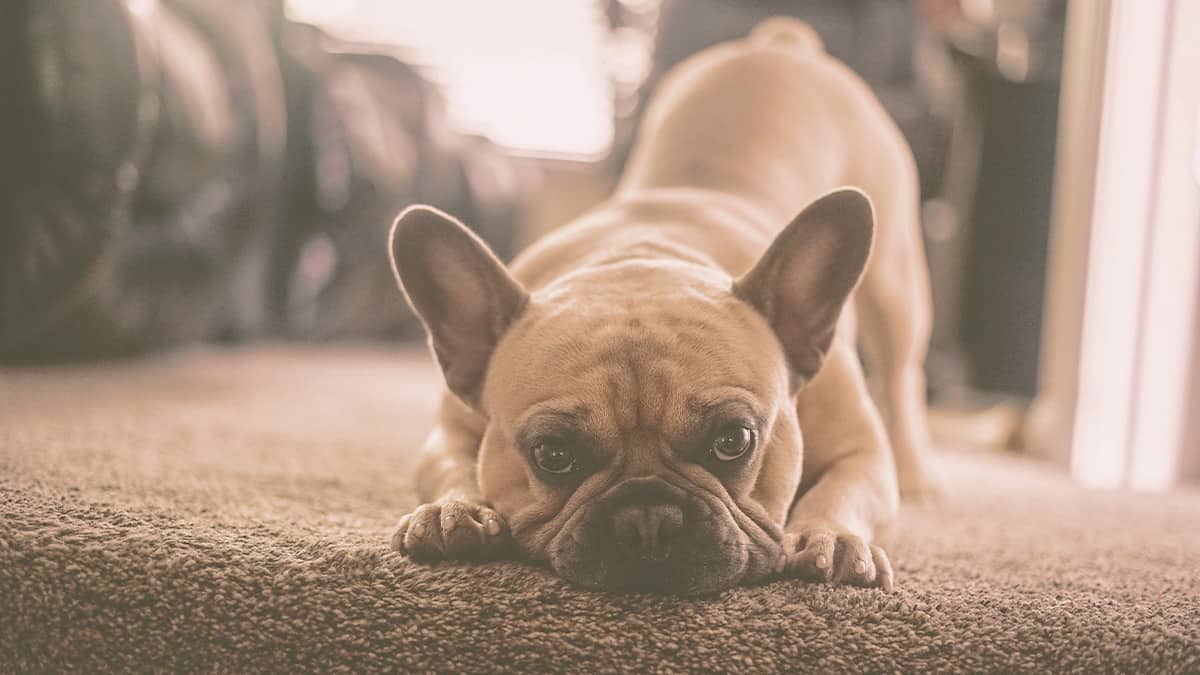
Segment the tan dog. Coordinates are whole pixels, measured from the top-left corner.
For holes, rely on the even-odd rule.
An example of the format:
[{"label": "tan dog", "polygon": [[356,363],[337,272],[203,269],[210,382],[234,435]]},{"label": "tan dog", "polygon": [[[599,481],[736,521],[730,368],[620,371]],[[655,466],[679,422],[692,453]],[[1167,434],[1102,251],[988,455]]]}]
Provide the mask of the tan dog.
[{"label": "tan dog", "polygon": [[[662,85],[649,109],[627,171],[613,198],[530,248],[507,270],[474,235],[447,215],[425,206],[406,209],[392,229],[391,254],[400,285],[425,323],[449,389],[417,476],[422,506],[401,520],[391,545],[417,558],[475,559],[517,553],[547,564],[568,580],[592,587],[704,593],[782,573],[815,580],[890,588],[894,577],[886,554],[870,540],[898,509],[897,471],[905,490],[923,492],[931,486],[922,367],[931,311],[918,220],[917,178],[911,151],[865,83],[825,53],[812,30],[796,20],[774,19],[760,26],[750,38],[708,49],[679,66]],[[892,443],[868,391],[856,353],[856,324],[862,324],[865,352],[879,375]],[[856,311],[840,311],[861,278]]]}]

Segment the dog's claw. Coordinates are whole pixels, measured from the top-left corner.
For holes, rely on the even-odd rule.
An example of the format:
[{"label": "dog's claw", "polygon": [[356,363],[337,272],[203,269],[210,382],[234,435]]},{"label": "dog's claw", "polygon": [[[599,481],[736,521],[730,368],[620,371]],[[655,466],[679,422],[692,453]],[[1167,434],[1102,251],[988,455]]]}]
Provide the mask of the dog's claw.
[{"label": "dog's claw", "polygon": [[876,545],[872,545],[871,549],[874,565],[877,572],[878,580],[878,585],[886,591],[891,592],[894,587],[894,575],[890,561],[883,549]]},{"label": "dog's claw", "polygon": [[490,516],[485,520],[486,530],[489,535],[499,535],[502,528],[502,524],[498,517],[494,516]]},{"label": "dog's claw", "polygon": [[785,551],[784,562],[778,572],[786,576],[793,576],[811,581],[879,588],[889,591],[894,587],[894,577],[890,563],[882,548],[868,544],[863,538],[827,525],[814,525],[797,527],[785,540]]},{"label": "dog's claw", "polygon": [[501,516],[490,508],[462,501],[453,500],[432,504],[425,504],[400,520],[391,540],[392,550],[423,560],[455,559],[460,560],[478,560],[499,557],[508,546],[509,536]]}]

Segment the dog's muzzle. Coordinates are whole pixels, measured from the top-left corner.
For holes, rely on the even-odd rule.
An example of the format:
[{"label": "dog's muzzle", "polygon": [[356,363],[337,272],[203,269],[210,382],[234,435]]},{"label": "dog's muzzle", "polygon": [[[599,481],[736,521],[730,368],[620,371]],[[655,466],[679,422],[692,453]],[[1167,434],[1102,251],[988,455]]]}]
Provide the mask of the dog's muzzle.
[{"label": "dog's muzzle", "polygon": [[714,591],[737,582],[746,566],[747,545],[733,521],[702,499],[656,477],[623,480],[573,518],[551,544],[549,551],[550,563],[560,575],[582,585],[613,590],[650,591],[690,594]]}]

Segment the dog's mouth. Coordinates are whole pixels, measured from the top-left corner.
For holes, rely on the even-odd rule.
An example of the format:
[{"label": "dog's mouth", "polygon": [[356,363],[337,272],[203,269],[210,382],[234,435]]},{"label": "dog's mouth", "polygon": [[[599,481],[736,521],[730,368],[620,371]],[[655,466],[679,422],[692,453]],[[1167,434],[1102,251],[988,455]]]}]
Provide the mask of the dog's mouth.
[{"label": "dog's mouth", "polygon": [[710,496],[686,493],[661,481],[650,481],[619,489],[573,516],[546,548],[548,561],[559,576],[584,587],[624,592],[652,592],[685,595],[702,595],[718,592],[736,584],[767,576],[772,568],[778,543],[767,536],[754,537],[743,531],[722,503]]},{"label": "dog's mouth", "polygon": [[701,595],[715,593],[735,585],[745,579],[750,557],[747,547],[739,544],[706,546],[703,552],[699,546],[680,547],[678,553],[659,559],[644,558],[630,559],[595,546],[565,547],[550,554],[551,565],[560,576],[572,582],[588,588],[622,592],[643,592],[685,595]]}]

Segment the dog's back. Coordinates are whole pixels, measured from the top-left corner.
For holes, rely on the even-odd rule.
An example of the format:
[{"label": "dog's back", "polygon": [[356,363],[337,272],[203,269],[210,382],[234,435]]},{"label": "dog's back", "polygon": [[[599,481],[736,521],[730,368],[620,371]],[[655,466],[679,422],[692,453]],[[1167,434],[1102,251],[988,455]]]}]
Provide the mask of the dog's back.
[{"label": "dog's back", "polygon": [[901,132],[867,84],[842,62],[826,54],[814,29],[796,19],[774,18],[759,25],[746,39],[720,44],[694,55],[668,73],[651,99],[626,171],[612,199],[529,250],[517,262],[513,271],[533,288],[572,268],[599,250],[630,248],[653,242],[681,245],[707,256],[731,275],[741,274],[777,232],[814,199],[842,185],[860,187],[873,202],[876,228],[872,256],[838,333],[838,339],[853,343],[861,336],[862,348],[883,380],[880,403],[887,412],[903,491],[912,496],[937,492],[928,454],[929,439],[925,421],[923,361],[928,342],[932,310],[919,215],[919,186],[915,160]]},{"label": "dog's back", "polygon": [[[779,219],[779,227],[814,198],[839,185],[856,184],[871,192],[868,173],[857,166],[857,147],[866,144],[879,149],[874,154],[910,154],[898,131],[867,85],[844,65],[824,52],[819,37],[808,25],[794,19],[776,18],[763,23],[746,39],[717,45],[691,57],[668,74],[655,93],[639,132],[638,142],[620,186],[620,192],[683,185],[734,193],[749,199]],[[736,164],[728,161],[729,155],[741,158]]]}]

